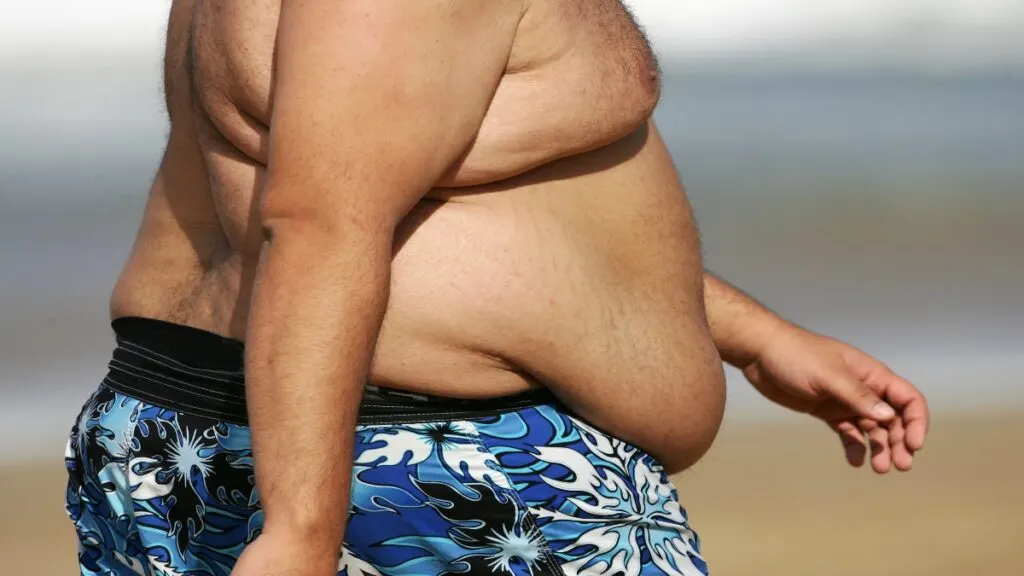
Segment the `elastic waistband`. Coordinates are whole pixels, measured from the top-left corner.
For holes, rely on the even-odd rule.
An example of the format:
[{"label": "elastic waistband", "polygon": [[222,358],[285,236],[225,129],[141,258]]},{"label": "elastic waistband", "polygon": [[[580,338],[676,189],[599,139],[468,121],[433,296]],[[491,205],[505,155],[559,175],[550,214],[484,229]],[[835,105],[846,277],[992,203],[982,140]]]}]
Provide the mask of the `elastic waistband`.
[{"label": "elastic waistband", "polygon": [[[247,423],[244,372],[244,346],[242,342],[192,327],[141,317],[120,317],[112,322],[117,344],[109,364],[109,372],[103,383],[106,387],[151,404],[178,411],[243,425]],[[478,418],[545,404],[558,404],[557,399],[546,388],[506,397],[468,400],[404,392],[367,384],[358,417],[359,424],[407,423]]]}]

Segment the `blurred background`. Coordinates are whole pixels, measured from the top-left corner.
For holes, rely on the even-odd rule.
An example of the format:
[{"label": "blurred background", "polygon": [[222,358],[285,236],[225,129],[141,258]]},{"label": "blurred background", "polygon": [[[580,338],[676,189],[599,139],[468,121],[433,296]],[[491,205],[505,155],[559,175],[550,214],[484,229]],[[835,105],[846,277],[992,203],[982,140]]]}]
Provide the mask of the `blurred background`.
[{"label": "blurred background", "polygon": [[[1017,0],[716,0],[629,0],[663,60],[664,92],[656,117],[689,191],[703,234],[707,266],[798,323],[855,344],[882,359],[925,391],[936,414],[931,441],[911,474],[884,477],[846,468],[839,443],[824,426],[770,405],[731,372],[727,421],[719,441],[702,463],[675,479],[716,575],[1020,575],[1024,561],[1024,377],[1024,43],[1024,4]],[[61,513],[63,441],[78,408],[103,375],[111,343],[107,314],[108,294],[129,249],[165,137],[160,61],[168,0],[39,0],[6,4],[0,24],[0,557],[11,572],[44,576],[74,573],[74,535]]]}]

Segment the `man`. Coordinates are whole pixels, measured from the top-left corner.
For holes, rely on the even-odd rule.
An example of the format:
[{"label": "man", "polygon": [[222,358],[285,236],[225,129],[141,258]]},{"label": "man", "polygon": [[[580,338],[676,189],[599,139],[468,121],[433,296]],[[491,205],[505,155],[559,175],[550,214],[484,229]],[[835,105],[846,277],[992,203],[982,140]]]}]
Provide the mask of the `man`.
[{"label": "man", "polygon": [[790,326],[725,284],[702,273],[696,230],[671,160],[649,116],[659,96],[656,64],[642,35],[617,0],[419,0],[413,3],[376,0],[175,0],[171,10],[165,66],[170,135],[133,250],[111,299],[117,345],[107,378],[83,409],[69,443],[69,511],[79,533],[83,574],[204,574],[322,576],[329,574],[705,574],[699,546],[666,474],[691,466],[711,445],[725,409],[721,358],[741,367],[762,393],[784,406],[812,413],[839,432],[852,464],[864,460],[867,434],[875,470],[907,469],[924,440],[927,415],[922,395],[873,360],[848,347]]}]

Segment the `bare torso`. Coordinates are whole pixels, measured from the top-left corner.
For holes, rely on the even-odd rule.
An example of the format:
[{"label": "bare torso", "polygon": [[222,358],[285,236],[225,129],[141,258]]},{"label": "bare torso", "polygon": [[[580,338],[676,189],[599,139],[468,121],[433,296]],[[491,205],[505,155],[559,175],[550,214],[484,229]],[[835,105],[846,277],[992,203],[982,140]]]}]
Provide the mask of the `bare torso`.
[{"label": "bare torso", "polygon": [[[522,20],[509,66],[472,149],[401,224],[393,262],[391,296],[371,369],[372,382],[401,389],[459,397],[491,397],[547,385],[596,423],[661,455],[670,452],[687,463],[706,451],[718,427],[725,402],[720,362],[707,334],[700,295],[702,269],[695,228],[681,186],[663,142],[647,119],[657,99],[656,66],[645,41],[617,0],[533,0]],[[132,254],[113,293],[112,315],[156,317],[244,340],[249,296],[262,239],[252,202],[263,183],[272,95],[272,57],[280,0],[175,0],[169,28],[166,73],[171,136]]]}]

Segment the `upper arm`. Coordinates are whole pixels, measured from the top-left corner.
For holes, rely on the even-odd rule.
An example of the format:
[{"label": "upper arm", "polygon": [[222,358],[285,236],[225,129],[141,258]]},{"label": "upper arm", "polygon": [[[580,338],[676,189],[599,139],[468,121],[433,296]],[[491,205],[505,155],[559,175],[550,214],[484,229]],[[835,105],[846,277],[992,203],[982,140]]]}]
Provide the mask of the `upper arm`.
[{"label": "upper arm", "polygon": [[332,219],[342,219],[348,224],[393,227],[473,141],[504,71],[522,12],[522,0],[283,0],[278,32],[267,183],[261,207],[264,222],[285,218],[313,219],[333,228]]}]

